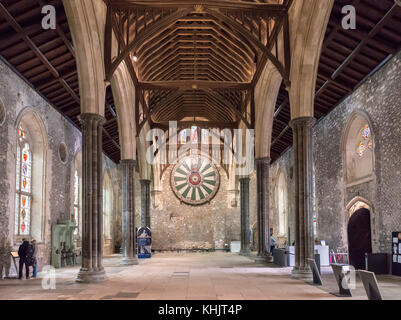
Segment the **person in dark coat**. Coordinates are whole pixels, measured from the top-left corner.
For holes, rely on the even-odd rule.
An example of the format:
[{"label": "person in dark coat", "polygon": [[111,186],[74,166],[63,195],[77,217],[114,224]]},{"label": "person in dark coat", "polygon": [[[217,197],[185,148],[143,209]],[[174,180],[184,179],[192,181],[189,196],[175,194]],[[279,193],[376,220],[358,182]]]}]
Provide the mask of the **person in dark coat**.
[{"label": "person in dark coat", "polygon": [[25,265],[26,273],[26,279],[29,279],[29,265],[27,261],[27,257],[28,251],[30,244],[26,239],[23,239],[23,243],[20,246],[18,251],[19,259],[19,279],[22,279],[23,266]]}]

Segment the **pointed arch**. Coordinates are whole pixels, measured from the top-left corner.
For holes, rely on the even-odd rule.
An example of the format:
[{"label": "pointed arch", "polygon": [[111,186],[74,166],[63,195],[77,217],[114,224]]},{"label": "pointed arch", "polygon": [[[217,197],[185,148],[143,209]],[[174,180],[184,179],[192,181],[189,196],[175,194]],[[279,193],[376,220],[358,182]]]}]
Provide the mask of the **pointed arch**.
[{"label": "pointed arch", "polygon": [[343,157],[343,163],[344,179],[346,186],[359,184],[370,181],[374,178],[375,166],[375,136],[373,126],[368,114],[360,110],[355,110],[349,116],[343,133],[343,137],[341,145]]},{"label": "pointed arch", "polygon": [[104,27],[106,23],[106,5],[103,1],[89,0],[82,1],[80,0],[63,0],[63,3],[71,32],[76,58],[79,82],[79,88],[81,104],[81,113],[88,113],[104,115],[106,85],[105,80],[104,53]]},{"label": "pointed arch", "polygon": [[369,209],[373,214],[374,208],[373,203],[370,201],[360,196],[356,196],[347,204],[346,209],[348,213],[348,220],[352,215],[352,214],[356,212],[358,209],[363,208]]},{"label": "pointed arch", "polygon": [[288,219],[288,196],[287,183],[285,177],[286,177],[283,171],[279,170],[277,175],[276,196],[278,215],[278,235],[282,237],[287,235]]},{"label": "pointed arch", "polygon": [[119,139],[121,146],[121,160],[136,160],[136,123],[135,125],[136,113],[140,111],[135,109],[136,94],[135,87],[130,76],[128,69],[124,61],[116,71],[111,81],[111,85],[116,108],[119,133]]},{"label": "pointed arch", "polygon": [[74,233],[74,237],[76,242],[76,247],[81,247],[80,243],[82,232],[82,172],[82,150],[80,149],[74,154],[73,162],[71,168],[71,216],[74,220],[77,226],[77,228]]},{"label": "pointed arch", "polygon": [[39,242],[43,242],[45,238],[46,204],[46,177],[47,151],[48,145],[46,128],[39,114],[31,107],[26,107],[18,114],[15,124],[15,136],[17,140],[17,146],[15,151],[16,157],[15,201],[14,230],[14,240],[19,242],[22,237],[34,239]]},{"label": "pointed arch", "polygon": [[282,81],[282,77],[272,64],[268,62],[255,88],[255,102],[257,118],[255,128],[255,146],[256,158],[270,157],[270,152],[272,140],[272,133],[275,107],[280,88]]},{"label": "pointed arch", "polygon": [[290,91],[291,111],[291,119],[303,117],[313,117],[314,113],[314,101],[317,73],[323,41],[334,2],[334,0],[308,0],[306,1],[294,1],[289,12],[290,26],[291,60],[291,70],[290,75],[291,87]]}]

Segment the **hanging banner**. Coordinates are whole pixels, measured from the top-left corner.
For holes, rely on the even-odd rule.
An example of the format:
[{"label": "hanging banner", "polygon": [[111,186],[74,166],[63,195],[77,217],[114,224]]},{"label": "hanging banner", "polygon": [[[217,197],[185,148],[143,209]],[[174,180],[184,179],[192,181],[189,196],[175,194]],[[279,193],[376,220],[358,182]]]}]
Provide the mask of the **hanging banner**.
[{"label": "hanging banner", "polygon": [[138,255],[138,259],[144,259],[151,258],[151,251],[152,237],[152,233],[150,229],[146,227],[142,227],[138,230],[137,237]]}]

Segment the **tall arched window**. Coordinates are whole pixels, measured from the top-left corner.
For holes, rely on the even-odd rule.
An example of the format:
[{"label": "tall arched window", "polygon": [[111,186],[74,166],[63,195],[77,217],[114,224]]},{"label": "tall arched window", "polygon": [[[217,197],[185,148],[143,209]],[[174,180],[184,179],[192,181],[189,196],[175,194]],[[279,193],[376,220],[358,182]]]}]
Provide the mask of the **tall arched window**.
[{"label": "tall arched window", "polygon": [[192,126],[191,129],[191,143],[196,144],[197,144],[199,140],[198,137],[198,130],[197,126]]},{"label": "tall arched window", "polygon": [[283,236],[286,235],[287,231],[287,194],[286,183],[284,174],[281,172],[279,175],[278,183],[277,188],[278,211],[279,223],[279,236]]},{"label": "tall arched window", "polygon": [[21,125],[18,130],[18,138],[16,164],[16,189],[15,236],[18,238],[25,236],[29,236],[31,233],[31,214],[32,192],[32,156],[31,145],[29,139],[30,138],[28,133]]},{"label": "tall arched window", "polygon": [[209,130],[207,129],[202,129],[201,132],[201,143],[204,144],[209,144],[209,139],[210,141],[209,134]]},{"label": "tall arched window", "polygon": [[79,171],[75,170],[74,175],[74,194],[73,213],[73,217],[74,221],[77,226],[77,227],[74,232],[74,235],[77,236],[79,235],[80,221],[80,201],[79,196],[80,192],[79,185],[79,179],[78,172]]},{"label": "tall arched window", "polygon": [[16,125],[16,169],[15,204],[14,231],[15,241],[18,243],[22,238],[35,239],[39,243],[45,240],[46,202],[46,186],[44,182],[46,178],[46,164],[47,136],[45,128],[39,115],[28,106],[18,115]]},{"label": "tall arched window", "polygon": [[107,170],[104,175],[103,190],[103,226],[104,230],[103,231],[105,239],[110,239],[112,238],[111,233],[111,228],[112,206],[112,184],[109,172]]},{"label": "tall arched window", "polygon": [[374,156],[374,139],[372,129],[366,116],[359,112],[352,115],[347,126],[345,137],[345,164],[346,180],[347,184],[353,184],[362,183],[372,178],[373,174]]},{"label": "tall arched window", "polygon": [[187,131],[188,130],[184,129],[180,132],[179,137],[179,143],[182,144],[186,144],[187,140]]},{"label": "tall arched window", "polygon": [[81,246],[80,239],[81,241],[82,227],[82,151],[80,151],[75,154],[73,166],[71,166],[71,211],[71,220],[74,221],[77,227],[74,231],[74,237],[76,242],[76,246],[79,247]]}]

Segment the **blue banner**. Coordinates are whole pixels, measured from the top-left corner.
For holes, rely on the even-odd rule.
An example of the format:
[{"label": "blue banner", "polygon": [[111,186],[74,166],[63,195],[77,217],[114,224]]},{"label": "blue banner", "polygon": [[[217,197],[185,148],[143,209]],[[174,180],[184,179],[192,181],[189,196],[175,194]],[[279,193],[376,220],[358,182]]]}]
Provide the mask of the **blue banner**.
[{"label": "blue banner", "polygon": [[152,237],[152,233],[150,229],[146,227],[142,227],[138,230],[137,237],[138,255],[138,259],[144,259],[151,258],[151,253]]}]

